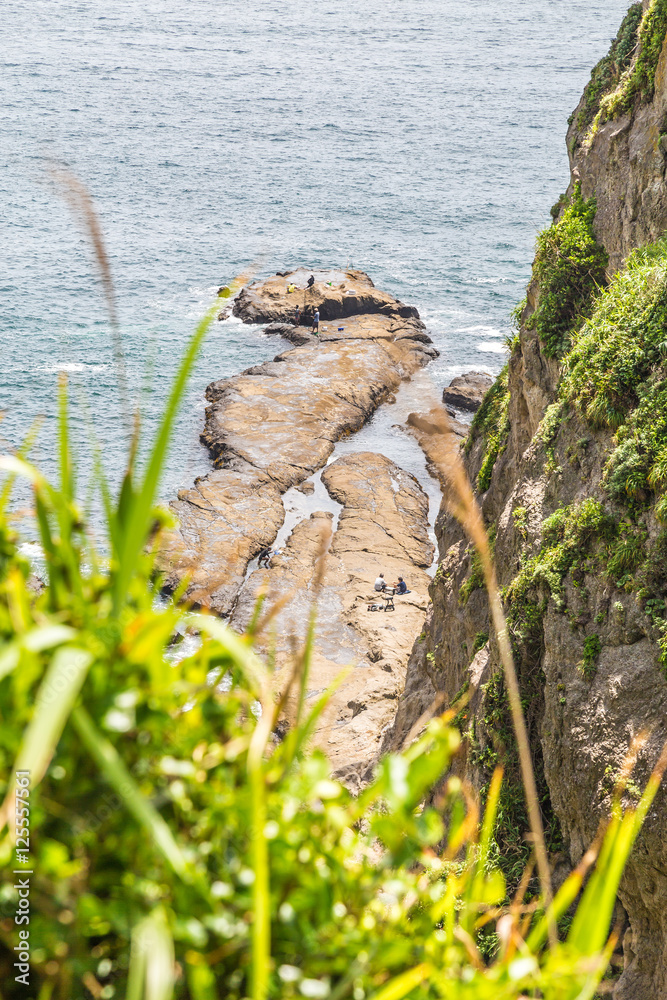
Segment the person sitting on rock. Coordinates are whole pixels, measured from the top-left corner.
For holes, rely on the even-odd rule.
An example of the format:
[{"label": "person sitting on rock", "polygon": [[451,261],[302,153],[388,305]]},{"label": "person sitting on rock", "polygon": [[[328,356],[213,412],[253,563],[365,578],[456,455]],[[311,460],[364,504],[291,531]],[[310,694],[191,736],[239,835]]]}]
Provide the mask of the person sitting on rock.
[{"label": "person sitting on rock", "polygon": [[287,289],[287,293],[291,293],[295,292],[296,288],[295,284],[292,282],[288,284]]},{"label": "person sitting on rock", "polygon": [[319,320],[320,318],[319,309],[314,312],[313,318],[312,333],[317,336],[319,332]]},{"label": "person sitting on rock", "polygon": [[392,585],[397,595],[403,595],[411,593],[407,588],[406,584],[401,576],[399,576],[397,582]]},{"label": "person sitting on rock", "polygon": [[378,577],[375,582],[374,587],[375,591],[380,592],[386,590],[387,585],[383,573],[380,573]]},{"label": "person sitting on rock", "polygon": [[307,287],[311,289],[315,282],[314,275],[311,274],[307,281]]}]

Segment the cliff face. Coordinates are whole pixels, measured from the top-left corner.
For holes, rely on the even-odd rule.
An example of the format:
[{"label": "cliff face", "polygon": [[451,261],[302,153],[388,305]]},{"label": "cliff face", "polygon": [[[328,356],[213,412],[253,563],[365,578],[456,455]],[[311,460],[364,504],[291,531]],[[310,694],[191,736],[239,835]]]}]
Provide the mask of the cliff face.
[{"label": "cliff face", "polygon": [[[609,808],[613,786],[632,741],[644,733],[628,797],[644,784],[667,737],[667,542],[665,490],[667,478],[667,246],[664,241],[626,261],[631,249],[658,238],[667,226],[662,128],[667,134],[667,3],[654,1],[632,7],[609,56],[596,69],[567,132],[573,177],[555,213],[554,226],[540,238],[533,275],[506,375],[491,390],[473,424],[465,461],[492,537],[520,679],[547,835],[554,861],[578,862]],[[462,771],[482,791],[498,758],[506,765],[506,778],[499,843],[508,865],[526,858],[520,828],[526,823],[498,655],[489,631],[487,602],[479,570],[459,526],[443,508],[436,524],[441,561],[431,589],[432,611],[411,658],[395,726],[385,746],[398,746],[438,693],[450,704],[465,690],[470,701],[459,717],[466,738]],[[663,789],[650,812],[621,885],[622,973],[613,993],[618,998],[667,997],[667,799]],[[582,277],[607,262],[608,289],[599,289],[604,277],[582,293]]]},{"label": "cliff face", "polygon": [[[616,270],[632,249],[658,238],[667,229],[667,199],[665,195],[665,180],[667,168],[667,52],[662,44],[666,28],[664,4],[645,0],[632,6],[610,56],[597,67],[592,80],[570,120],[567,139],[572,178],[569,194],[579,179],[584,197],[595,196],[597,203],[595,232],[609,253],[611,270]],[[638,40],[643,44],[645,59],[634,50]],[[642,40],[638,38],[642,13],[645,19]]]}]

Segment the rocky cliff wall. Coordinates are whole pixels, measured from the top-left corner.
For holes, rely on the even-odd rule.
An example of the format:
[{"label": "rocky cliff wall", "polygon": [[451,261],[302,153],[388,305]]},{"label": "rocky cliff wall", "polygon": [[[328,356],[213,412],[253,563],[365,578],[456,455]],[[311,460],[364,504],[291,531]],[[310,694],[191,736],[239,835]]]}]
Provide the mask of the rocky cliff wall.
[{"label": "rocky cliff wall", "polygon": [[[642,739],[629,796],[643,786],[667,736],[667,504],[664,500],[667,472],[667,242],[626,259],[633,248],[661,237],[667,224],[662,130],[667,112],[665,36],[667,3],[654,1],[633,6],[609,55],[596,69],[567,132],[572,171],[568,194],[554,210],[554,225],[538,243],[538,256],[506,373],[485,398],[466,448],[466,464],[491,534],[514,647],[552,860],[576,864],[609,808],[614,782],[633,740]],[[527,850],[520,837],[526,826],[517,762],[496,647],[489,637],[488,609],[479,566],[457,523],[443,508],[437,522],[440,562],[431,590],[432,609],[424,631],[414,647],[395,725],[384,746],[398,746],[438,693],[448,704],[467,691],[468,703],[458,717],[466,737],[462,770],[482,792],[499,757],[507,767],[499,842],[507,870],[520,870]],[[663,790],[651,811],[622,882],[619,914],[624,922],[616,998],[667,997],[667,800]],[[608,259],[609,288],[603,277],[581,293],[587,266]]]},{"label": "rocky cliff wall", "polygon": [[667,167],[667,50],[664,45],[667,13],[663,2],[645,0],[632,6],[611,52],[595,69],[592,78],[570,120],[567,141],[571,170],[570,194],[575,183],[580,180],[584,197],[597,199],[596,234],[609,253],[611,271],[616,271],[632,249],[658,238],[667,228],[667,199],[665,195],[665,179]]}]

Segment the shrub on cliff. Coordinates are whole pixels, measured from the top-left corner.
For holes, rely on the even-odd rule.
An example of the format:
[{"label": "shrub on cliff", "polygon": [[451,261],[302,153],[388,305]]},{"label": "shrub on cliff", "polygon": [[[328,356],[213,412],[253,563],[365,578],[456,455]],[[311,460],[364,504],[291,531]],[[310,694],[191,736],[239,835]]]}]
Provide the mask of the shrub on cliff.
[{"label": "shrub on cliff", "polygon": [[605,469],[606,484],[613,499],[642,505],[648,501],[653,491],[661,491],[667,481],[667,384],[665,366],[667,362],[667,240],[663,239],[631,254],[624,267],[613,279],[609,287],[598,299],[594,313],[582,328],[564,364],[562,383],[559,392],[561,399],[574,405],[594,428],[608,427],[616,431],[616,446]]},{"label": "shrub on cliff", "polygon": [[596,65],[584,93],[584,101],[576,121],[578,132],[574,139],[575,143],[590,146],[601,125],[620,116],[633,111],[638,105],[651,101],[655,91],[655,76],[667,32],[667,0],[652,0],[644,11],[642,3],[632,4],[607,55]]},{"label": "shrub on cliff", "polygon": [[608,254],[597,241],[592,228],[596,208],[594,199],[584,200],[578,183],[569,202],[558,220],[539,234],[533,273],[539,284],[538,305],[525,325],[536,331],[547,357],[561,357],[570,347],[572,336],[592,309],[595,297],[605,282],[605,272],[608,262]]},{"label": "shrub on cliff", "polygon": [[643,15],[637,31],[638,54],[634,63],[625,70],[616,89],[604,96],[600,103],[600,109],[592,125],[587,139],[591,139],[599,125],[631,110],[636,103],[648,102],[653,98],[655,87],[655,75],[667,32],[667,0],[652,0]]}]

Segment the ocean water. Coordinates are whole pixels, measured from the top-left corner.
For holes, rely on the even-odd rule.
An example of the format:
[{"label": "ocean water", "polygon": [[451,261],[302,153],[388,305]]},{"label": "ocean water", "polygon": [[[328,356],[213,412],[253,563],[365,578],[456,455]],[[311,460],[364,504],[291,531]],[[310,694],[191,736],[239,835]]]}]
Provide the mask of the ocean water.
[{"label": "ocean water", "polygon": [[[37,417],[42,417],[33,455],[48,473],[54,472],[55,388],[59,371],[68,372],[75,438],[86,481],[91,442],[98,441],[111,480],[119,480],[127,447],[107,315],[88,243],[49,179],[49,163],[65,163],[87,184],[97,206],[113,271],[130,382],[149,440],[189,333],[217,286],[255,260],[259,275],[296,266],[364,268],[378,285],[419,308],[442,355],[428,370],[438,388],[468,368],[499,371],[511,309],[525,292],[537,232],[549,219],[549,208],[567,184],[566,123],[596,60],[605,54],[628,0],[514,0],[385,0],[366,3],[282,0],[197,0],[188,4],[167,0],[58,0],[3,1],[0,89],[0,311],[2,448],[17,447]],[[206,383],[276,354],[276,341],[230,320],[213,326],[180,416],[161,491],[166,499],[208,466],[199,441]]]}]

